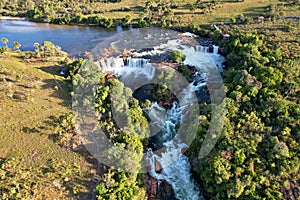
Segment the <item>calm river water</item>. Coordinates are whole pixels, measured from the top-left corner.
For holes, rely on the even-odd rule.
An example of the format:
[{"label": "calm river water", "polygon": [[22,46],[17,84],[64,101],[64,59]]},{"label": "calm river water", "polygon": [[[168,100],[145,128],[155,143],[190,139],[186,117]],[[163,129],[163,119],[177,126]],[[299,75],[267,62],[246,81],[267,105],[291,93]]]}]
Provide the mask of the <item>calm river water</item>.
[{"label": "calm river water", "polygon": [[[12,47],[15,40],[21,43],[21,50],[33,50],[34,48],[33,44],[37,42],[41,44],[44,41],[50,41],[57,45],[61,46],[61,48],[69,53],[69,55],[74,56],[84,53],[85,51],[89,51],[98,44],[105,39],[115,34],[123,31],[122,27],[107,29],[95,27],[79,26],[57,25],[45,23],[39,23],[31,22],[24,20],[14,20],[2,19],[0,22],[0,40],[3,36],[9,40],[8,46]],[[0,46],[4,46],[3,45],[0,41]]]}]

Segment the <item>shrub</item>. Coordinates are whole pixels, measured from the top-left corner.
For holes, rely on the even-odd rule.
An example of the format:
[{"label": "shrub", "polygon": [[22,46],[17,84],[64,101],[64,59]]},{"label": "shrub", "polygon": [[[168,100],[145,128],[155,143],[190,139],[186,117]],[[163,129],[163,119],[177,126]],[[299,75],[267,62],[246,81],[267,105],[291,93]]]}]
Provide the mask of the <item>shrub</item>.
[{"label": "shrub", "polygon": [[176,62],[183,62],[185,60],[186,56],[183,51],[179,50],[174,50],[176,51],[171,52],[170,57],[170,59]]},{"label": "shrub", "polygon": [[0,53],[3,53],[9,51],[9,48],[7,46],[3,46],[5,47],[0,48]]}]

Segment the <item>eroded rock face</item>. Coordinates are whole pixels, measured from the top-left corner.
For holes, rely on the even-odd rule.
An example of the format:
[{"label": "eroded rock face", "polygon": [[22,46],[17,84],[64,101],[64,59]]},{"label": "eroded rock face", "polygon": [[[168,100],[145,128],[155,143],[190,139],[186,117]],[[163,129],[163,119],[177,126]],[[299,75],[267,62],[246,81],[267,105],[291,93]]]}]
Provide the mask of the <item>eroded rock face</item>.
[{"label": "eroded rock face", "polygon": [[146,184],[146,188],[148,199],[154,199],[152,200],[156,199],[156,198],[158,195],[157,190],[158,186],[158,182],[157,179],[153,178],[154,177],[147,176]]},{"label": "eroded rock face", "polygon": [[155,178],[148,176],[147,177],[146,183],[146,187],[147,195],[149,200],[174,200],[176,199],[171,185],[164,180],[158,180]]},{"label": "eroded rock face", "polygon": [[173,199],[173,200],[177,198],[174,197],[174,193],[171,185],[164,180],[159,180],[160,182],[158,189],[158,199],[163,200]]},{"label": "eroded rock face", "polygon": [[162,166],[159,161],[155,160],[155,172],[160,173],[162,170]]}]

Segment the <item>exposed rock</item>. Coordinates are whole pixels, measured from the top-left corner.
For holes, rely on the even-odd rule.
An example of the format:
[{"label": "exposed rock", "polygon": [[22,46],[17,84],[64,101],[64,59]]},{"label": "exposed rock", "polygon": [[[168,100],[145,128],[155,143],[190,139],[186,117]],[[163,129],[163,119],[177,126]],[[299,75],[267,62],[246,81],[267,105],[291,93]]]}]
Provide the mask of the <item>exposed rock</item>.
[{"label": "exposed rock", "polygon": [[154,51],[154,48],[144,48],[140,50],[136,50],[136,52],[141,53],[143,52]]},{"label": "exposed rock", "polygon": [[222,54],[223,53],[223,49],[224,48],[220,47],[218,49],[218,54]]},{"label": "exposed rock", "polygon": [[148,198],[149,199],[157,199],[157,195],[158,197],[157,193],[158,183],[157,179],[153,178],[154,177],[147,176],[146,185],[146,190]]},{"label": "exposed rock", "polygon": [[213,53],[214,52],[214,48],[211,44],[208,49],[208,52]]},{"label": "exposed rock", "polygon": [[159,200],[176,199],[171,185],[164,180],[158,180],[152,177],[148,176],[147,175],[146,186],[147,196],[149,200]]},{"label": "exposed rock", "polygon": [[162,166],[160,162],[155,159],[155,171],[156,173],[160,173],[162,170]]},{"label": "exposed rock", "polygon": [[108,80],[116,78],[114,74],[111,72],[107,72],[107,74],[105,76],[105,81],[109,81]]},{"label": "exposed rock", "polygon": [[[299,199],[300,195],[300,188],[298,183],[297,185],[297,182],[286,180],[284,185],[280,187],[281,192],[283,193],[284,199],[297,200]],[[298,181],[299,183],[299,178]]]},{"label": "exposed rock", "polygon": [[158,199],[177,199],[174,197],[174,193],[171,185],[164,180],[159,180],[160,182],[158,189]]}]

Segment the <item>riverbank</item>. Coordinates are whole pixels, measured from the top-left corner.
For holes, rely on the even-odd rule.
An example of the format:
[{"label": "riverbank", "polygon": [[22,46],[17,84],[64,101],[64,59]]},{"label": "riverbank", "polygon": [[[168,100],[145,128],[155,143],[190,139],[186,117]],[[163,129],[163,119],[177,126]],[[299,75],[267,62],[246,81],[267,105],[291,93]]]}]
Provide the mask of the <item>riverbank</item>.
[{"label": "riverbank", "polygon": [[[221,34],[210,34],[215,40],[220,42],[225,53],[231,55],[227,57],[229,69],[224,70],[224,81],[226,85],[228,109],[225,128],[219,141],[211,153],[206,158],[199,160],[198,153],[210,121],[210,107],[203,105],[199,119],[201,124],[198,128],[198,132],[193,144],[189,148],[188,155],[192,165],[193,175],[203,183],[205,197],[213,199],[220,198],[225,199],[240,198],[249,199],[253,198],[278,199],[299,199],[299,152],[299,121],[297,117],[299,112],[299,60],[295,64],[287,58],[299,58],[299,29],[297,25],[298,21],[290,19],[289,20],[267,21],[259,23],[220,25],[220,29],[226,33],[230,33],[230,38],[223,40]],[[12,101],[8,104],[9,109],[2,107],[6,112],[0,113],[5,116],[4,120],[17,121],[11,127],[5,123],[3,130],[4,137],[10,139],[8,144],[6,140],[2,141],[3,147],[10,146],[18,152],[26,148],[17,144],[28,144],[29,151],[24,153],[24,158],[35,162],[40,159],[40,153],[42,148],[42,156],[46,155],[50,160],[58,151],[53,152],[47,148],[49,142],[42,144],[45,146],[35,148],[36,140],[45,139],[44,128],[49,126],[47,133],[53,131],[53,125],[62,122],[48,105],[56,107],[57,102],[50,97],[57,97],[60,88],[56,89],[50,77],[44,77],[39,73],[32,77],[34,81],[42,80],[50,84],[42,88],[49,92],[47,99],[42,101],[43,105],[29,104],[28,108],[15,98],[26,98],[18,92],[28,87],[18,80],[23,77],[28,78],[26,74],[38,73],[27,69],[35,65],[33,63],[24,67],[25,72],[22,77],[18,72],[20,70],[12,58],[8,58],[5,63],[11,63],[10,69],[13,73],[3,80],[8,89],[11,85],[15,86],[18,90],[4,90],[10,92],[15,92]],[[46,180],[49,185],[38,182],[40,188],[50,188],[50,192],[61,192],[58,188],[68,184],[69,177],[59,179],[51,178]],[[45,109],[51,113],[49,120],[42,117],[32,123],[26,119],[32,115],[44,114]],[[8,187],[0,181],[0,187],[12,188],[10,179],[6,179]],[[46,62],[41,62],[39,69],[47,71]],[[16,108],[29,113],[28,117],[17,112]],[[243,17],[228,13],[233,16],[233,20]],[[39,173],[41,168],[35,171],[30,171],[33,175]],[[149,185],[158,184],[154,181],[150,181]],[[4,148],[3,153],[12,153]],[[44,96],[38,94],[34,100]],[[66,168],[58,170],[56,176]],[[30,89],[39,91],[38,86]],[[49,173],[44,173],[42,177],[49,175]],[[263,11],[259,9],[255,15]],[[25,178],[25,182],[32,179]],[[3,161],[0,159],[0,168]],[[32,139],[34,144],[28,142]],[[53,124],[51,119],[56,119]],[[77,168],[68,167],[72,170]],[[59,158],[58,162],[64,160]],[[199,24],[194,24],[197,28]],[[21,62],[21,58],[16,58]]]},{"label": "riverbank", "polygon": [[[64,51],[65,51],[72,57],[84,56],[84,53],[90,51],[101,42],[105,38],[110,37],[114,35],[123,31],[123,29],[118,27],[114,28],[107,29],[98,27],[80,26],[59,25],[55,24],[43,23],[38,23],[25,20],[21,20],[22,18],[7,17],[6,19],[11,19],[9,20],[2,20],[0,24],[0,37],[8,40],[7,44],[9,48],[14,48],[13,44],[15,40],[21,44],[20,50],[33,51],[38,47],[33,46],[35,43],[41,45],[46,41],[49,41],[59,46]],[[7,46],[1,43],[0,46]]]},{"label": "riverbank", "polygon": [[5,16],[0,16],[0,20],[26,20],[26,18],[24,17],[19,17]]}]

